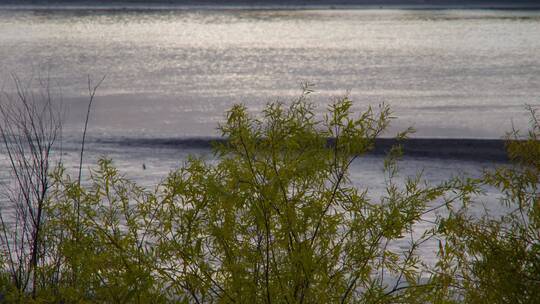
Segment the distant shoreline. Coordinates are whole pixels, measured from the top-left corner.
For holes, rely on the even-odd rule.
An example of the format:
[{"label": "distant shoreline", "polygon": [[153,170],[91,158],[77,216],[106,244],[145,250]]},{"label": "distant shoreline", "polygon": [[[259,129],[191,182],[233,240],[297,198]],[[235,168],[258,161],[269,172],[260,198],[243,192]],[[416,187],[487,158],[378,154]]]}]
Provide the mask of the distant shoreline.
[{"label": "distant shoreline", "polygon": [[[404,155],[408,157],[415,157],[445,159],[451,159],[475,161],[488,161],[507,162],[508,158],[505,146],[506,141],[501,139],[443,138],[411,138],[403,140],[399,142],[392,138],[377,138],[375,142],[375,149],[367,154],[376,155],[386,155],[395,144],[402,144]],[[90,142],[101,145],[115,145],[131,147],[164,147],[186,149],[211,149],[214,143],[225,143],[227,139],[216,137],[165,138],[106,138],[90,140]],[[329,146],[333,143],[333,139],[328,139]]]},{"label": "distant shoreline", "polygon": [[96,0],[92,1],[86,0],[75,1],[65,0],[0,0],[0,9],[116,9],[131,9],[135,10],[158,9],[243,9],[332,9],[399,9],[422,10],[467,9],[527,10],[540,10],[540,2],[528,0],[505,1],[501,0],[474,0],[470,1],[462,0],[400,0],[299,0],[235,0],[229,1],[207,0],[163,0],[153,1],[131,0],[118,1]]}]

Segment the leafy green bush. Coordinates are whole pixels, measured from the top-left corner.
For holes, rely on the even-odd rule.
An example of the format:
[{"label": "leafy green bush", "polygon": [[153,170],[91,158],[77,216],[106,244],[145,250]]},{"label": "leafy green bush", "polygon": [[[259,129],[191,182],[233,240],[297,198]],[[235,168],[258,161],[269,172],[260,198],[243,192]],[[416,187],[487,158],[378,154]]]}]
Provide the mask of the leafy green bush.
[{"label": "leafy green bush", "polygon": [[[250,115],[242,105],[233,106],[219,128],[227,142],[216,145],[214,162],[191,157],[180,169],[170,173],[153,191],[146,190],[119,174],[110,160],[100,160],[86,184],[71,178],[60,165],[51,175],[52,185],[44,202],[44,224],[40,240],[44,247],[32,277],[36,278],[33,292],[16,288],[4,262],[0,280],[2,297],[10,302],[89,302],[140,303],[157,302],[204,303],[485,303],[500,302],[532,303],[538,301],[540,212],[537,192],[540,152],[537,138],[540,128],[535,120],[527,141],[509,141],[509,152],[516,165],[488,172],[481,179],[453,180],[434,187],[424,183],[420,175],[402,181],[396,178],[400,147],[393,148],[385,161],[386,191],[378,200],[369,196],[367,191],[354,186],[348,176],[351,164],[374,148],[376,138],[387,129],[392,117],[388,107],[382,106],[376,111],[370,108],[356,117],[351,110],[352,103],[346,96],[329,105],[325,116],[319,120],[309,99],[310,89],[306,88],[303,94],[289,106],[279,103],[270,103],[259,116]],[[471,217],[469,209],[485,185],[495,186],[506,195],[504,202],[516,210],[500,219]],[[438,264],[431,268],[417,252],[421,245],[436,238],[441,238]],[[447,207],[449,214],[440,218],[433,229],[418,235],[412,232],[428,212]],[[408,249],[397,249],[391,244],[408,242]],[[403,139],[408,132],[397,135]]]},{"label": "leafy green bush", "polygon": [[[163,276],[175,279],[173,286],[175,295],[187,293],[186,300],[198,302],[311,303],[374,301],[382,303],[405,297],[412,300],[421,294],[418,290],[420,262],[412,250],[405,257],[388,249],[388,244],[408,233],[426,210],[429,203],[443,194],[443,189],[424,186],[417,180],[409,180],[405,188],[389,185],[387,195],[379,201],[370,201],[366,192],[353,187],[348,178],[348,171],[353,160],[373,148],[375,138],[389,125],[390,113],[386,106],[376,113],[370,109],[356,118],[352,117],[350,99],[343,98],[331,105],[324,121],[316,121],[311,105],[306,100],[307,93],[289,107],[276,103],[268,105],[261,119],[255,119],[240,105],[227,112],[227,121],[219,127],[228,142],[217,147],[218,164],[214,166],[193,160],[182,170],[171,175],[164,185],[163,215],[158,222],[160,265],[169,265],[159,271]],[[406,279],[409,288],[397,294],[398,282],[393,290],[384,280],[385,275]],[[327,138],[335,139],[330,145]],[[394,167],[389,160],[388,169]]]},{"label": "leafy green bush", "polygon": [[[154,194],[143,189],[120,175],[112,165],[110,160],[103,159],[98,162],[98,168],[92,171],[91,186],[80,187],[77,180],[70,180],[60,167],[54,176],[56,181],[48,211],[51,219],[47,224],[49,243],[56,245],[55,255],[60,259],[50,266],[58,267],[54,270],[56,276],[60,278],[52,288],[56,297],[73,302],[84,300],[95,302],[112,302],[116,303],[135,302],[143,303],[163,301],[162,288],[153,276],[153,271],[157,266],[150,241],[152,221],[156,221],[154,206],[157,198]],[[74,206],[79,202],[79,214]]]},{"label": "leafy green bush", "polygon": [[[540,303],[540,194],[539,190],[540,172],[540,126],[535,111],[531,108],[531,127],[526,137],[515,131],[508,136],[507,149],[512,165],[499,167],[495,170],[485,172],[481,178],[469,184],[479,189],[488,186],[497,188],[502,195],[501,202],[509,211],[498,218],[487,214],[477,217],[473,216],[470,211],[476,203],[472,201],[465,201],[463,207],[454,211],[441,223],[440,230],[447,243],[441,248],[439,266],[442,266],[439,278],[445,278],[449,299],[455,299],[467,303]],[[492,206],[498,202],[488,201],[487,205]]]}]

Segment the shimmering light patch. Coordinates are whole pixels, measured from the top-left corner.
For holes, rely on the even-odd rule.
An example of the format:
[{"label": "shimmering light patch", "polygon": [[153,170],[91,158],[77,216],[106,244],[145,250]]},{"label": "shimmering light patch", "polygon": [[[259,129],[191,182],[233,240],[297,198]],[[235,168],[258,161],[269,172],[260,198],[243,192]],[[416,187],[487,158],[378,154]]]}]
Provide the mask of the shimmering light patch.
[{"label": "shimmering light patch", "polygon": [[399,118],[394,131],[414,123],[419,136],[440,137],[499,137],[509,130],[512,119],[517,127],[525,127],[524,104],[540,104],[540,12],[497,11],[315,10],[231,10],[225,11],[203,10],[96,10],[0,10],[0,84],[10,90],[9,72],[14,72],[27,79],[48,69],[54,83],[62,88],[66,102],[70,107],[66,130],[76,137],[85,105],[86,75],[91,74],[96,78],[105,73],[109,76],[99,92],[91,127],[91,136],[195,136],[216,135],[215,125],[233,103],[242,102],[257,111],[267,102],[280,98],[291,98],[299,93],[299,82],[308,81],[318,84],[315,100],[323,110],[330,97],[350,91],[358,109],[384,102],[391,104]]}]

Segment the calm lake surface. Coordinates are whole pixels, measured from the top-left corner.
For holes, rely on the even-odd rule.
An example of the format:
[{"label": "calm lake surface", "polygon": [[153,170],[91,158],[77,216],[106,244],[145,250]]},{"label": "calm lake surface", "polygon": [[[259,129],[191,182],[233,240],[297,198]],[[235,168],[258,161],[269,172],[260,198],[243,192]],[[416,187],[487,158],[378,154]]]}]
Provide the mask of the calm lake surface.
[{"label": "calm lake surface", "polygon": [[[260,111],[266,103],[279,99],[287,102],[300,94],[300,82],[307,81],[317,84],[313,99],[321,113],[333,97],[349,92],[358,111],[383,102],[390,104],[399,118],[387,135],[412,125],[419,131],[414,136],[448,138],[499,138],[513,126],[525,129],[528,121],[524,104],[540,105],[540,11],[436,10],[236,10],[189,9],[163,10],[152,9],[116,10],[104,7],[89,9],[24,9],[0,6],[0,87],[7,93],[14,92],[10,73],[15,73],[26,83],[32,79],[49,78],[55,96],[61,96],[66,110],[62,158],[70,172],[76,172],[81,131],[88,100],[87,74],[96,81],[106,74],[93,108],[88,132],[89,140],[84,160],[85,176],[100,156],[111,157],[120,171],[145,186],[153,187],[192,153],[214,161],[209,149],[148,144],[154,138],[212,137],[217,135],[216,126],[233,103],[244,103],[251,111]],[[493,168],[495,164],[477,160],[409,157],[402,165],[401,179],[414,176],[422,169],[428,183],[435,184],[456,175],[479,176],[483,170]],[[385,177],[382,157],[368,156],[353,163],[350,181],[362,189],[367,188],[374,199],[384,195]],[[7,159],[0,149],[0,185],[11,181]],[[497,194],[486,188],[487,196],[480,199],[492,202],[488,209],[500,210],[495,198]],[[435,261],[436,242],[421,250],[428,261]],[[419,233],[430,226],[428,221],[414,229]],[[407,248],[407,244],[397,243],[398,248]]]},{"label": "calm lake surface", "polygon": [[11,72],[26,80],[48,75],[62,96],[68,112],[65,127],[66,138],[79,139],[87,100],[87,74],[96,80],[106,73],[106,80],[100,88],[91,119],[89,136],[93,138],[217,136],[216,125],[233,103],[245,103],[251,110],[258,111],[268,102],[278,99],[286,101],[298,95],[301,81],[316,83],[314,100],[322,111],[331,98],[349,91],[357,110],[384,102],[390,104],[399,118],[392,128],[393,132],[413,124],[419,137],[499,138],[514,125],[525,129],[527,120],[524,104],[540,105],[540,11],[438,10],[237,10],[188,9],[162,10],[155,9],[117,10],[98,7],[91,9],[18,9],[0,6],[0,85],[6,92],[12,89]]},{"label": "calm lake surface", "polygon": [[[398,118],[388,135],[413,124],[419,137],[462,138],[500,138],[513,127],[525,129],[528,122],[524,104],[540,105],[540,11],[492,10],[341,10],[155,9],[127,9],[58,7],[54,9],[0,6],[0,89],[13,94],[12,72],[26,83],[49,77],[54,96],[61,97],[65,108],[64,141],[65,160],[76,165],[82,126],[88,101],[87,76],[95,81],[106,74],[93,107],[88,132],[89,140],[85,162],[90,167],[100,155],[111,156],[130,176],[152,185],[184,160],[188,154],[209,154],[209,150],[148,144],[153,139],[218,136],[216,124],[224,118],[224,112],[235,103],[244,103],[251,111],[260,111],[266,103],[277,99],[288,101],[299,95],[301,81],[316,83],[313,100],[321,113],[333,97],[349,93],[358,111],[383,102],[390,104]],[[406,175],[423,168],[433,183],[463,172],[476,175],[492,163],[463,160],[419,159],[407,163]],[[360,172],[370,188],[381,188],[384,180],[381,157],[373,157],[354,167],[355,180],[361,180]]]}]

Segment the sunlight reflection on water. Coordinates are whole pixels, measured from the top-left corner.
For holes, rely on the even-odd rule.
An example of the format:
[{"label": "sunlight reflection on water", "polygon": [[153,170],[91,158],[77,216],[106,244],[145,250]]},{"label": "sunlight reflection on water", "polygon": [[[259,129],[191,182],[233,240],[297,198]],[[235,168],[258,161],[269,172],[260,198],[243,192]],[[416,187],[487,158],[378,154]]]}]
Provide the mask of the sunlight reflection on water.
[{"label": "sunlight reflection on water", "polygon": [[0,10],[0,85],[10,90],[9,72],[15,72],[26,80],[48,69],[54,82],[61,88],[70,110],[66,131],[77,130],[85,107],[86,78],[88,73],[97,78],[106,73],[108,78],[100,89],[93,118],[93,136],[216,136],[215,125],[233,103],[242,102],[257,111],[267,102],[280,98],[291,98],[298,95],[301,80],[317,83],[315,101],[323,109],[331,96],[340,95],[350,90],[357,110],[369,104],[389,103],[400,118],[394,130],[415,124],[419,137],[499,137],[510,129],[512,118],[518,127],[525,126],[523,104],[540,104],[540,11],[493,11],[471,10],[414,11],[400,10],[230,10],[151,10]]}]

